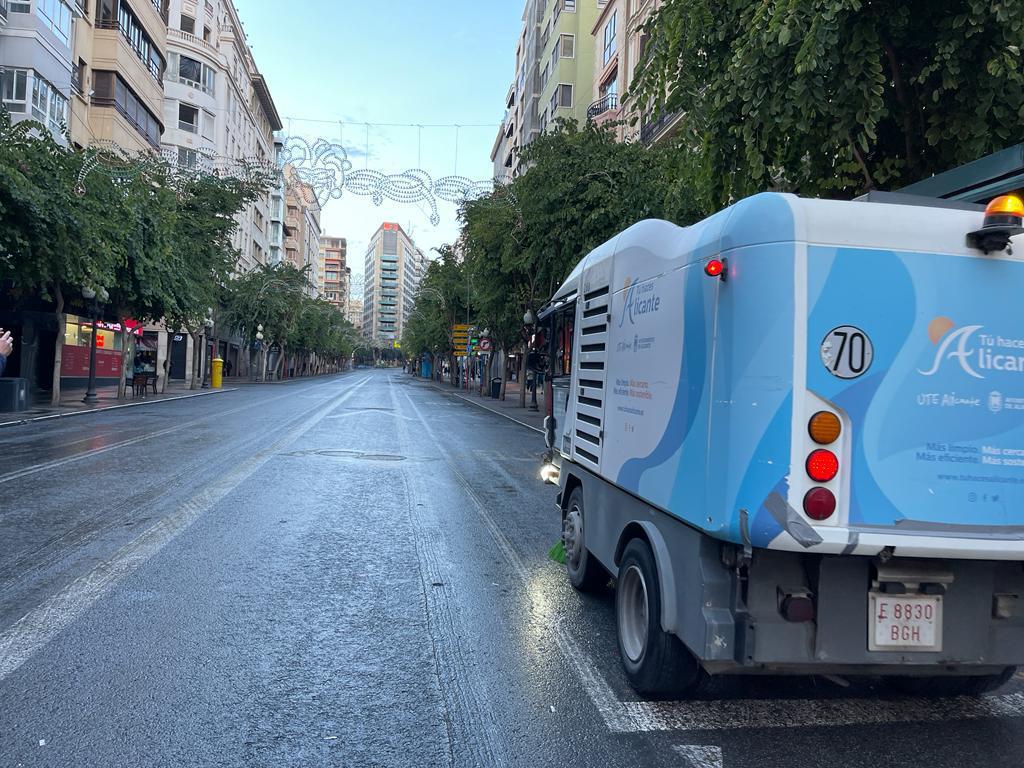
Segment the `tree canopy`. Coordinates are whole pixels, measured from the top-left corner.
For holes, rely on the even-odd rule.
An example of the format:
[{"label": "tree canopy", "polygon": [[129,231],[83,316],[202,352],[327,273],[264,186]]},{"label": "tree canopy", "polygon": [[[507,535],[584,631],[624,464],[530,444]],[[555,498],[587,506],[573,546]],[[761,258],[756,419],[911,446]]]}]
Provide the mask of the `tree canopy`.
[{"label": "tree canopy", "polygon": [[690,180],[711,209],[772,187],[812,196],[850,196],[875,188],[897,188],[1000,149],[1020,139],[1019,126],[1024,119],[1024,76],[1020,47],[1024,38],[1024,4],[1002,0],[913,0],[901,3],[872,3],[861,0],[773,0],[757,3],[740,0],[667,0],[645,26],[645,55],[636,85],[626,101],[650,113],[682,112],[678,145],[692,160]]}]

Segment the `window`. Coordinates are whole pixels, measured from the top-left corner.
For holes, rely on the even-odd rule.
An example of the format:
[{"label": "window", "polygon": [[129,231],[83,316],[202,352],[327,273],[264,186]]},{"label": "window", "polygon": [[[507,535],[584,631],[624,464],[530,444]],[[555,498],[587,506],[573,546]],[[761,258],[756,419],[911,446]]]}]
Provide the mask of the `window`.
[{"label": "window", "polygon": [[179,103],[179,114],[178,125],[179,129],[192,133],[198,133],[199,110],[195,107],[183,103]]},{"label": "window", "polygon": [[98,107],[115,107],[154,148],[158,148],[162,129],[160,122],[138,98],[117,73],[109,71],[94,71],[93,86],[95,91],[92,101]]},{"label": "window", "polygon": [[177,150],[178,160],[178,166],[184,168],[193,169],[197,167],[198,163],[198,155],[196,150],[183,147],[179,147]]},{"label": "window", "polygon": [[[117,8],[117,23],[122,35],[129,43],[155,80],[162,83],[162,78],[165,67],[165,62],[157,47],[148,36],[124,0],[119,0]],[[113,11],[113,0],[101,0],[97,10],[101,28],[109,28]]]},{"label": "window", "polygon": [[215,116],[214,114],[204,110],[202,116],[202,133],[203,137],[211,142],[215,140]]},{"label": "window", "polygon": [[27,87],[28,69],[5,69],[0,76],[0,95],[6,108],[12,113],[25,113],[27,109]]},{"label": "window", "polygon": [[65,45],[69,44],[71,29],[71,23],[72,15],[70,6],[61,0],[36,0],[36,13],[43,20],[45,24]]},{"label": "window", "polygon": [[211,31],[209,27],[204,27],[203,36],[203,41],[210,42],[211,35]]},{"label": "window", "polygon": [[24,2],[20,0],[12,0],[9,4],[9,11],[13,13],[24,13],[26,14],[31,13],[31,7],[30,2]]},{"label": "window", "polygon": [[572,84],[559,84],[555,89],[552,96],[550,105],[552,118],[554,117],[554,112],[559,108],[572,108]]},{"label": "window", "polygon": [[188,56],[176,54],[171,54],[171,69],[172,73],[176,72],[179,82],[213,96],[215,92],[216,73],[214,69],[203,63]]},{"label": "window", "polygon": [[33,79],[32,108],[32,114],[34,118],[47,125],[52,132],[59,133],[67,119],[67,99],[52,85],[35,73]]},{"label": "window", "polygon": [[617,22],[617,9],[612,14],[605,26],[604,30],[603,45],[603,53],[602,64],[607,65],[615,54],[617,49],[616,46]]},{"label": "window", "polygon": [[179,27],[181,31],[194,35],[195,33],[195,18],[188,16],[183,13],[181,15]]},{"label": "window", "polygon": [[563,58],[574,58],[575,52],[575,36],[571,34],[562,34],[560,37],[560,56]]}]

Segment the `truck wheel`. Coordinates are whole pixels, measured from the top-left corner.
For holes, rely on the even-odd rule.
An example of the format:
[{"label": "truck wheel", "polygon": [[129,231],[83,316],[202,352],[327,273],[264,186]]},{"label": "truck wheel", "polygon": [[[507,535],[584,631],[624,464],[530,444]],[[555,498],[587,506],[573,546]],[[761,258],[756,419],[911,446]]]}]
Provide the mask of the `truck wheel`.
[{"label": "truck wheel", "polygon": [[565,550],[567,571],[571,585],[581,592],[592,592],[601,589],[610,580],[607,572],[586,548],[584,521],[583,490],[581,486],[577,486],[571,493],[566,512],[563,519],[563,543]]},{"label": "truck wheel", "polygon": [[641,695],[655,698],[673,695],[684,696],[696,693],[707,676],[696,659],[675,635],[663,631],[660,624],[662,610],[660,589],[654,557],[649,545],[643,539],[634,539],[626,546],[621,562],[616,587],[616,610],[618,643],[624,669],[633,688]]},{"label": "truck wheel", "polygon": [[886,679],[890,686],[901,694],[928,697],[977,696],[997,690],[1012,678],[1016,671],[1017,667],[1007,667],[999,674],[966,676],[894,677]]}]

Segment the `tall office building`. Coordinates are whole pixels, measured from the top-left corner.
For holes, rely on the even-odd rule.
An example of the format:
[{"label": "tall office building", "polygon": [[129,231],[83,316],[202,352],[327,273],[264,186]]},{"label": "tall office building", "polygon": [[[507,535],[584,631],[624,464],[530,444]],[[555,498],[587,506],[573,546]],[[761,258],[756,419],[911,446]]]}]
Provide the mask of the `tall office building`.
[{"label": "tall office building", "polygon": [[420,281],[425,270],[426,258],[398,223],[383,223],[372,237],[365,259],[362,332],[365,337],[373,341],[389,344],[399,340],[412,309]]},{"label": "tall office building", "polygon": [[[275,132],[282,129],[282,123],[266,82],[257,67],[233,0],[205,0],[201,3],[184,0],[169,0],[168,71],[165,78],[166,98],[163,113],[166,126],[162,141],[164,153],[186,168],[199,167],[231,160],[246,160],[266,166],[276,165]],[[239,226],[234,235],[234,246],[240,254],[236,271],[245,272],[259,265],[281,259],[279,253],[272,254],[272,223],[275,200],[272,190],[247,206],[237,217]]]},{"label": "tall office building", "polygon": [[342,313],[347,315],[350,289],[350,277],[351,271],[347,264],[347,242],[345,238],[339,238],[322,235],[320,239],[319,290],[320,296],[337,307]]}]

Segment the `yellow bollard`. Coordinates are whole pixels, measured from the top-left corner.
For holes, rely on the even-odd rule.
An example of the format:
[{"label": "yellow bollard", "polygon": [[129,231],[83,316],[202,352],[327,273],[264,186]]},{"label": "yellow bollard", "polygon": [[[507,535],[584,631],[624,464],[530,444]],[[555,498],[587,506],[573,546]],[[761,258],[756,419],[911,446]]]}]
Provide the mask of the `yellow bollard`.
[{"label": "yellow bollard", "polygon": [[224,361],[219,357],[212,360],[211,386],[215,389],[220,389],[222,386],[222,378]]}]

